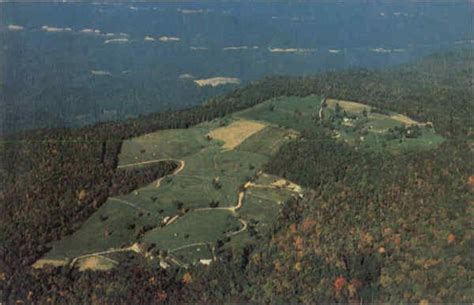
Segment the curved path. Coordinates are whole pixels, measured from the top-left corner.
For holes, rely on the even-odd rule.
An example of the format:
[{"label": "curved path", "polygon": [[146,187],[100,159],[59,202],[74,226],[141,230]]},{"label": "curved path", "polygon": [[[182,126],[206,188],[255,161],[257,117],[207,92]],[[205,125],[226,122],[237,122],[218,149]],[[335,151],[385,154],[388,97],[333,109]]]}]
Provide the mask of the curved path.
[{"label": "curved path", "polygon": [[138,210],[139,210],[143,212],[148,212],[150,211],[141,207],[139,207],[132,203],[115,197],[110,197],[109,200],[114,201],[116,201],[127,205]]},{"label": "curved path", "polygon": [[243,232],[247,229],[247,221],[244,220],[240,218],[238,220],[241,222],[242,226],[238,231],[231,232],[226,235],[228,237],[234,236]]},{"label": "curved path", "polygon": [[[79,260],[90,257],[97,256],[101,256],[112,253],[132,251],[138,253],[142,252],[138,243],[135,243],[130,246],[125,248],[112,248],[108,250],[95,252],[82,255],[73,258],[70,264],[71,267],[75,265]],[[171,174],[163,176],[156,181],[156,187],[160,187],[161,181],[167,177],[176,175],[182,171],[186,164],[184,160],[168,159],[160,159],[141,162],[117,166],[117,168],[124,168],[167,161],[178,161],[180,164]],[[236,211],[242,207],[246,189],[253,184],[249,181],[244,186],[244,191],[239,192],[238,199],[236,206],[231,207],[199,208],[192,211],[196,212],[218,210],[225,210],[230,212],[235,215]],[[226,234],[228,237],[237,235],[245,231],[248,225],[246,221],[240,218],[238,218],[242,226],[239,230]],[[111,197],[108,199],[125,204],[136,209],[148,212],[146,209],[139,207],[132,203],[115,197]],[[202,242],[182,246],[169,251],[170,253],[179,250],[198,245],[206,245],[209,243]],[[177,215],[165,224],[169,225],[175,222],[180,217]],[[181,266],[184,266],[175,257],[175,263]],[[35,264],[43,260],[40,258]],[[185,269],[186,265],[184,265]]]},{"label": "curved path", "polygon": [[126,248],[113,248],[105,251],[101,251],[87,254],[75,257],[71,262],[70,264],[71,268],[78,260],[94,256],[102,256],[106,254],[131,251],[138,253],[140,253],[140,249],[139,244],[135,243],[130,246]]},{"label": "curved path", "polygon": [[162,180],[169,176],[173,176],[176,175],[184,169],[185,165],[185,161],[183,160],[174,160],[172,161],[177,161],[179,162],[179,166],[173,171],[173,173],[166,175],[162,177],[157,180],[156,185],[157,188],[160,187],[161,183]]},{"label": "curved path", "polygon": [[176,161],[176,159],[166,158],[162,158],[164,159],[160,159],[145,161],[141,162],[133,163],[123,165],[119,165],[118,164],[117,169],[131,167],[143,165],[155,163],[166,161]]},{"label": "curved path", "polygon": [[246,189],[253,184],[249,183],[251,182],[247,182],[244,186],[244,190],[239,193],[238,197],[238,201],[236,205],[237,206],[229,207],[219,207],[211,208],[213,207],[202,208],[198,208],[193,210],[193,211],[198,212],[204,211],[219,210],[225,210],[235,214],[237,210],[238,210],[242,207],[243,201],[245,194]]},{"label": "curved path", "polygon": [[177,251],[190,247],[198,246],[202,245],[204,246],[209,244],[206,242],[197,242],[199,243],[195,243],[189,244],[172,249],[167,252],[173,252]]}]

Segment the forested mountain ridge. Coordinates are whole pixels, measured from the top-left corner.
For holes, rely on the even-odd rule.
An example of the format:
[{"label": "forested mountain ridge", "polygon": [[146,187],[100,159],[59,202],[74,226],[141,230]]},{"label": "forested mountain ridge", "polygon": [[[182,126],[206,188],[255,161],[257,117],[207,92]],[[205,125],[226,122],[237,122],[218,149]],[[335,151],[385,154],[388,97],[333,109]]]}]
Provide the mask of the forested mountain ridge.
[{"label": "forested mountain ridge", "polygon": [[[472,189],[469,178],[470,149],[472,133],[472,54],[463,52],[431,57],[419,63],[385,71],[360,70],[329,73],[303,78],[278,77],[265,79],[221,97],[215,98],[204,105],[176,112],[154,114],[120,123],[106,123],[75,130],[41,130],[5,137],[2,149],[2,177],[5,181],[1,196],[1,221],[0,282],[5,300],[10,304],[18,300],[37,302],[76,303],[133,303],[233,301],[274,302],[296,300],[304,302],[393,301],[417,302],[424,300],[465,302],[472,298],[468,290],[472,282],[472,267],[467,252],[472,246],[472,231],[469,224],[473,206],[466,202]],[[267,167],[270,172],[288,177],[316,191],[307,201],[288,203],[273,236],[261,236],[273,245],[266,250],[252,244],[242,253],[222,253],[222,262],[191,270],[181,281],[183,270],[148,270],[125,264],[110,273],[90,272],[82,273],[64,268],[40,271],[31,270],[30,264],[46,251],[45,244],[75,230],[106,198],[111,186],[119,189],[125,179],[113,180],[121,141],[159,129],[186,127],[249,107],[277,96],[306,96],[313,93],[343,99],[359,101],[379,108],[393,110],[424,121],[432,121],[437,131],[448,139],[440,148],[430,152],[402,155],[391,158],[351,150],[343,144],[333,143],[324,131],[305,135],[304,140],[287,144]],[[409,279],[395,277],[396,273],[407,268],[418,272]],[[394,238],[394,248],[382,243],[383,238]],[[440,268],[448,263],[448,270],[431,273],[432,267]],[[432,253],[441,253],[444,257],[426,257]],[[423,284],[433,276],[437,278],[430,285]],[[429,243],[430,234],[437,238],[434,244]],[[345,222],[346,217],[354,217],[353,222]],[[124,281],[125,274],[134,280]],[[380,221],[385,224],[380,234]],[[405,264],[417,260],[415,266]],[[444,281],[449,287],[440,287]],[[348,235],[340,228],[347,228]]]}]

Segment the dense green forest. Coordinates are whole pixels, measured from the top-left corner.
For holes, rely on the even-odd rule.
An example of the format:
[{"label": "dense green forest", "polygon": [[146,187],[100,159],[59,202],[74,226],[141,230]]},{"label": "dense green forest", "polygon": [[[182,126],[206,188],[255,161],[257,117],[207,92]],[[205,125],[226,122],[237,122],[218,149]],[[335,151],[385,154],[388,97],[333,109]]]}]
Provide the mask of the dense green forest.
[{"label": "dense green forest", "polygon": [[[301,302],[308,303],[409,303],[472,303],[473,269],[471,256],[474,179],[472,172],[473,127],[472,54],[468,51],[434,55],[419,62],[385,70],[351,70],[298,78],[282,77],[267,78],[210,100],[203,105],[174,112],[157,113],[118,123],[104,123],[77,129],[43,129],[5,136],[1,144],[0,230],[0,300],[6,303],[79,304],[221,303],[226,302],[277,303]],[[246,108],[278,96],[305,96],[319,94],[333,98],[363,102],[377,108],[398,112],[421,121],[430,121],[446,140],[435,150],[402,154],[388,154],[355,150],[343,143],[336,142],[322,126],[283,146],[266,167],[267,172],[285,177],[312,190],[301,199],[287,201],[275,226],[239,251],[226,246],[218,250],[219,260],[208,266],[198,266],[187,269],[151,269],[137,263],[134,257],[110,271],[81,271],[67,267],[32,269],[31,264],[48,250],[47,243],[72,233],[111,195],[128,192],[174,170],[177,164],[167,162],[135,172],[116,170],[117,158],[123,140],[161,129],[184,128]]]}]

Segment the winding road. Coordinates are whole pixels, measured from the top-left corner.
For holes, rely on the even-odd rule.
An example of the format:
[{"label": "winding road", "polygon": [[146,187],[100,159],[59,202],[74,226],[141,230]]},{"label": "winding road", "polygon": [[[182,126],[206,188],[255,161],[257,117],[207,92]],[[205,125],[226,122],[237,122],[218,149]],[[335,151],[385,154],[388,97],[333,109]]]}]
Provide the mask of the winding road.
[{"label": "winding road", "polygon": [[[112,248],[108,250],[90,253],[78,256],[72,259],[70,266],[74,266],[79,260],[90,257],[99,256],[105,258],[103,255],[114,253],[125,252],[130,251],[140,253],[141,251],[139,243],[137,242],[128,247],[122,248]],[[118,169],[155,163],[166,161],[179,161],[179,166],[170,174],[159,178],[156,182],[156,187],[160,187],[161,181],[167,177],[177,175],[184,169],[186,164],[184,160],[168,159],[159,159],[117,166]],[[194,209],[193,212],[200,212],[216,210],[225,210],[231,212],[235,217],[237,211],[242,207],[246,189],[253,184],[249,181],[244,186],[244,191],[239,192],[237,204],[234,206],[229,207],[203,208]],[[114,197],[110,197],[111,200],[124,204],[144,212],[149,212],[149,211],[130,202]],[[240,218],[238,219],[242,226],[239,230],[225,234],[229,237],[237,235],[245,231],[248,225],[246,221]],[[182,249],[198,245],[205,245],[208,243],[202,242],[182,246],[171,250],[168,252],[173,252]],[[166,223],[167,226],[179,219],[179,215],[175,215],[171,220]],[[181,266],[186,266],[179,262],[179,260],[175,257],[174,262]],[[40,259],[35,264],[42,262],[48,259]]]}]

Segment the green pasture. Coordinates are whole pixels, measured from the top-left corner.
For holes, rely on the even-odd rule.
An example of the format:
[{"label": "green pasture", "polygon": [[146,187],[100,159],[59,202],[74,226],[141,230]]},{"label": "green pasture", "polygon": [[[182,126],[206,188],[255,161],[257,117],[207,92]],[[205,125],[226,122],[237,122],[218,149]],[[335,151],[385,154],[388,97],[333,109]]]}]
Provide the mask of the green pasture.
[{"label": "green pasture", "polygon": [[237,118],[243,118],[252,120],[263,121],[274,125],[296,130],[297,131],[309,130],[315,127],[316,122],[313,118],[317,115],[322,97],[312,95],[310,96],[301,98],[297,97],[283,97],[270,100],[255,106],[236,113],[233,116]]},{"label": "green pasture", "polygon": [[135,242],[136,230],[145,225],[153,225],[157,224],[157,215],[154,213],[143,213],[135,208],[109,199],[100,209],[96,212],[73,234],[58,241],[52,243],[52,250],[48,252],[45,258],[56,259],[72,258],[83,255],[108,250],[112,248],[117,249],[123,246],[129,246]]},{"label": "green pasture", "polygon": [[198,260],[205,259],[213,259],[213,254],[209,244],[199,244],[197,245],[185,245],[184,248],[178,248],[178,250],[174,250],[170,251],[172,255],[183,261],[191,263],[196,263],[200,261]]},{"label": "green pasture", "polygon": [[277,153],[282,144],[288,141],[293,134],[290,130],[273,126],[269,126],[249,137],[236,148],[237,150],[242,151],[251,152],[267,156],[269,157]]},{"label": "green pasture", "polygon": [[227,234],[237,231],[241,228],[241,224],[230,212],[223,210],[207,210],[203,211],[190,212],[180,218],[175,222],[167,226],[161,228],[157,228],[145,234],[143,241],[150,243],[154,243],[160,249],[166,249],[172,252],[181,247],[198,243],[215,243],[217,240],[225,238]]},{"label": "green pasture", "polygon": [[166,159],[179,159],[197,152],[204,147],[209,145],[206,135],[214,126],[216,122],[199,125],[188,129],[178,129],[162,130],[124,141],[119,158],[119,166],[129,164],[153,160]]},{"label": "green pasture", "polygon": [[[436,134],[434,128],[429,128],[424,125],[419,125],[421,133],[417,138],[409,138],[405,137],[399,138],[390,138],[390,129],[409,126],[389,116],[397,113],[391,112],[387,115],[368,112],[367,118],[363,116],[361,111],[352,111],[346,110],[347,117],[352,117],[349,122],[344,123],[341,121],[333,121],[333,125],[341,135],[339,139],[353,145],[373,151],[405,152],[430,149],[434,148],[444,141],[444,138]],[[326,120],[330,120],[335,113],[334,109],[335,104],[325,110]],[[354,126],[347,126],[349,124]]]},{"label": "green pasture", "polygon": [[[210,257],[209,245],[214,245],[217,240],[224,239],[232,232],[238,231],[244,221],[257,231],[270,227],[277,217],[283,203],[296,194],[289,190],[270,186],[280,177],[260,174],[254,183],[263,187],[250,187],[246,190],[242,206],[236,214],[221,209],[193,211],[198,208],[209,208],[211,202],[218,202],[218,208],[231,207],[237,204],[240,188],[261,169],[271,156],[297,131],[322,127],[316,119],[321,100],[320,96],[309,96],[304,98],[284,97],[270,100],[227,117],[186,129],[164,130],[124,141],[118,163],[124,165],[163,159],[183,160],[185,166],[179,173],[165,177],[158,187],[156,181],[126,195],[110,198],[73,234],[59,241],[51,243],[52,249],[45,258],[72,258],[82,255],[130,245],[138,241],[155,243],[158,248],[168,250],[188,263]],[[388,140],[386,129],[403,125],[387,116],[369,114],[367,118],[362,118],[362,114],[354,112],[355,116],[361,116],[359,123],[355,122],[353,127],[343,126],[340,122],[333,125],[341,135],[339,139],[361,148],[383,151],[402,152],[434,148],[444,140],[431,129],[421,125],[421,136],[415,139],[408,138]],[[241,118],[265,122],[270,125],[247,138],[235,150],[223,150],[222,142],[206,137],[209,131]],[[251,238],[247,231],[231,237],[230,245],[238,247]],[[185,213],[173,223],[163,227],[158,226],[166,217],[170,218]],[[144,225],[150,229],[137,241],[137,233]],[[334,111],[328,108],[328,116]]]}]

